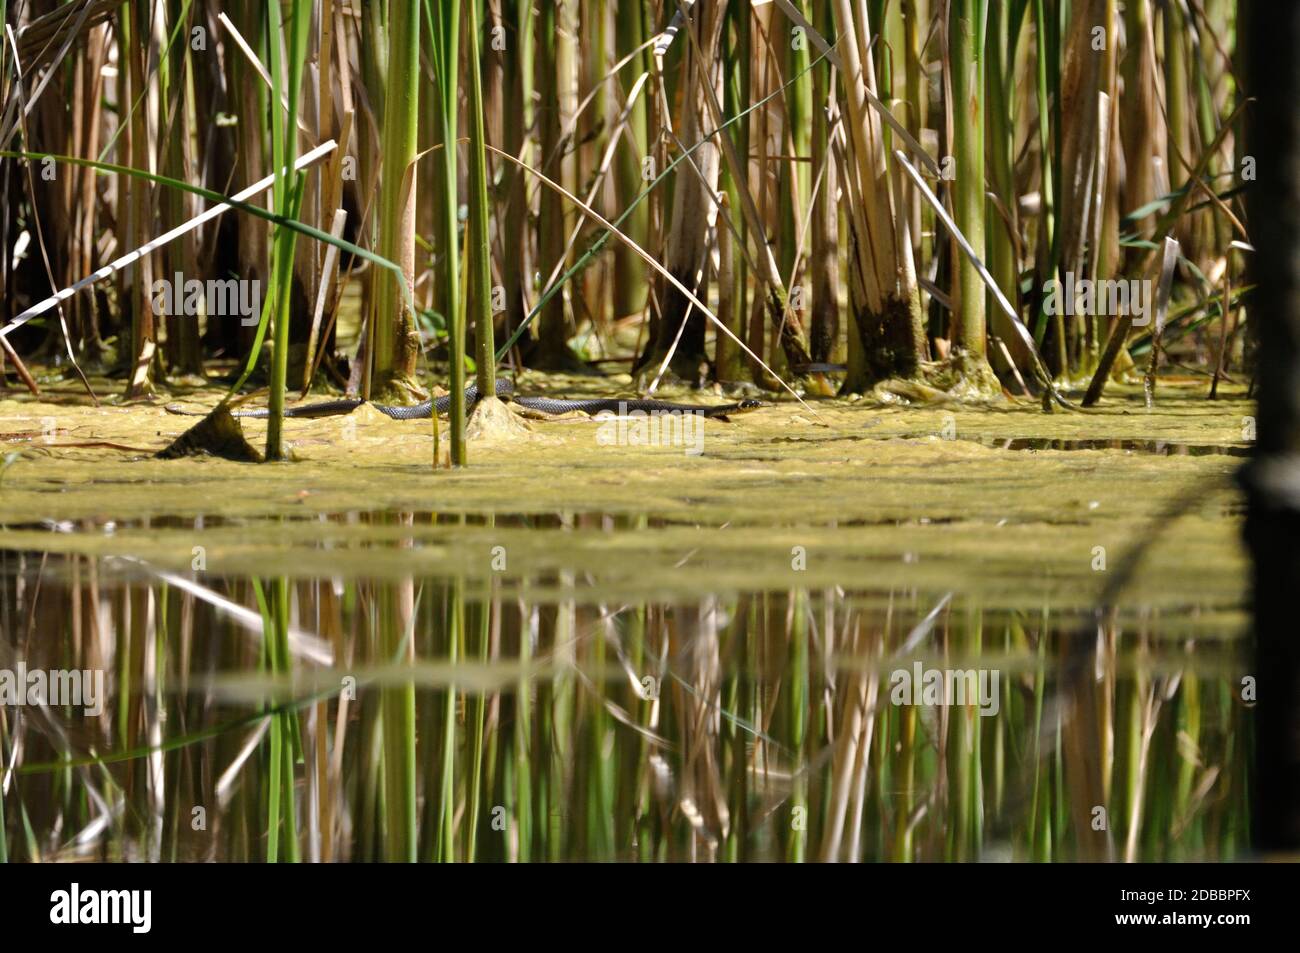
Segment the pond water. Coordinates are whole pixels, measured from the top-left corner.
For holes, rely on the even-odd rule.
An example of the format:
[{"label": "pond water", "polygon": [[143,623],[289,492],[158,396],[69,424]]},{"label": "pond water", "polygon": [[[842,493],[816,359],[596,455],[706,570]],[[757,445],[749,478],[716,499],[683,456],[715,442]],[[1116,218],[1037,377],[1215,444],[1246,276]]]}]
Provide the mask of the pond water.
[{"label": "pond water", "polygon": [[[1238,391],[1209,403],[1201,386],[1163,384],[1151,412],[1135,390],[1119,391],[1100,414],[1044,414],[1035,406],[924,409],[842,402],[772,405],[664,446],[601,438],[592,419],[533,422],[529,435],[472,442],[469,469],[432,471],[431,423],[393,421],[365,408],[349,417],[288,422],[293,463],[257,466],[212,459],[151,460],[191,422],[154,405],[88,407],[69,387],[37,401],[0,399],[0,671],[77,671],[103,686],[95,705],[45,697],[0,707],[1,840],[10,859],[889,860],[1225,859],[1245,851],[1252,710],[1239,689],[1247,670],[1246,559],[1239,540],[1242,502],[1231,478],[1249,444],[1252,406]],[[585,382],[524,379],[520,392],[581,394]],[[266,425],[248,420],[244,429],[258,446]]]}]

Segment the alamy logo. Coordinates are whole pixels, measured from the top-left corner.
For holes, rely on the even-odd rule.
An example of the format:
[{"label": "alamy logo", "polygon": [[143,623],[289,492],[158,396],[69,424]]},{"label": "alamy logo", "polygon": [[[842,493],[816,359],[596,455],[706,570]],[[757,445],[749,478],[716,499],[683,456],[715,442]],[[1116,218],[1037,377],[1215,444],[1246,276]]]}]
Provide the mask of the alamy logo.
[{"label": "alamy logo", "polygon": [[151,890],[82,890],[77,882],[73,882],[68,890],[59,890],[51,893],[50,923],[58,925],[74,925],[83,924],[100,925],[129,924],[135,934],[151,932]]},{"label": "alamy logo", "polygon": [[24,662],[19,662],[16,669],[0,669],[0,706],[47,705],[54,707],[82,707],[84,717],[96,717],[104,713],[104,670],[29,670]]},{"label": "alamy logo", "polygon": [[891,691],[890,698],[894,705],[936,706],[941,705],[978,706],[981,716],[995,716],[1000,709],[999,670],[983,670],[925,669],[918,660],[910,669],[899,669],[892,672],[890,677]]},{"label": "alamy logo", "polygon": [[1064,283],[1054,277],[1044,285],[1045,296],[1043,304],[1044,312],[1050,315],[1081,316],[1112,316],[1128,314],[1133,316],[1132,324],[1136,327],[1146,326],[1150,320],[1152,297],[1151,281],[1146,280],[1077,279],[1073,273],[1066,271]]},{"label": "alamy logo", "polygon": [[260,280],[210,279],[205,282],[197,279],[186,280],[178,271],[173,280],[163,279],[155,280],[152,287],[152,311],[157,316],[185,316],[194,317],[204,313],[209,317],[239,316],[244,326],[256,325],[260,319],[261,301]]},{"label": "alamy logo", "polygon": [[619,412],[601,411],[595,415],[601,422],[596,435],[597,443],[602,446],[682,446],[686,455],[697,456],[703,452],[704,414],[697,411],[646,411],[638,409],[629,410],[625,401],[619,404]]}]

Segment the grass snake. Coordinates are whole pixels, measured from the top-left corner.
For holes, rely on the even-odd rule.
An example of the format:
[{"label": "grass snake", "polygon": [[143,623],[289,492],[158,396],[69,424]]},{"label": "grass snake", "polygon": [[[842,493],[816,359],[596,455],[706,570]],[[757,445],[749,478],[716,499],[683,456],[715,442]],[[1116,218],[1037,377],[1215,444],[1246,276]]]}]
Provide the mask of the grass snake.
[{"label": "grass snake", "polygon": [[[720,405],[697,405],[676,403],[648,398],[596,398],[562,399],[546,397],[515,397],[513,382],[501,377],[496,383],[496,395],[523,408],[549,415],[556,415],[577,411],[593,414],[604,411],[622,414],[630,412],[696,414],[711,418],[724,418],[729,415],[754,409],[763,405],[762,401],[751,399]],[[444,414],[450,410],[451,395],[446,395],[414,405],[402,406],[371,403],[372,408],[395,420],[429,419],[433,413]],[[284,410],[284,418],[312,418],[348,414],[367,401],[354,398],[342,398]],[[234,417],[267,418],[270,412],[265,409],[232,412]],[[477,385],[471,385],[465,392],[465,407],[471,407],[480,399]],[[169,405],[166,409],[170,412],[201,416]]]}]

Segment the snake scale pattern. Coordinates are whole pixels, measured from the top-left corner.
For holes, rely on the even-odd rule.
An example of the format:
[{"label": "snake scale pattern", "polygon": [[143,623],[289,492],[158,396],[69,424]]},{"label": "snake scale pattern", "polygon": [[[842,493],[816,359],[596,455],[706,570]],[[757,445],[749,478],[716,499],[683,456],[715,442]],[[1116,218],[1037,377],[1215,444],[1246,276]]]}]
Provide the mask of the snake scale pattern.
[{"label": "snake scale pattern", "polygon": [[[549,415],[558,415],[577,410],[591,414],[603,411],[622,413],[628,412],[696,414],[712,418],[722,418],[729,415],[754,409],[763,405],[760,400],[748,399],[721,405],[691,405],[645,398],[601,398],[561,399],[545,397],[515,397],[513,382],[503,378],[496,382],[496,395],[523,408]],[[371,403],[372,407],[394,420],[430,419],[432,413],[445,414],[450,410],[451,396],[445,395],[416,405],[400,406]],[[285,418],[312,418],[348,414],[366,402],[359,399],[337,399],[284,410]],[[465,392],[466,408],[472,407],[480,399],[477,385],[471,385]],[[267,409],[233,412],[234,417],[263,418],[270,416]],[[168,406],[168,410],[177,413],[191,413]]]}]

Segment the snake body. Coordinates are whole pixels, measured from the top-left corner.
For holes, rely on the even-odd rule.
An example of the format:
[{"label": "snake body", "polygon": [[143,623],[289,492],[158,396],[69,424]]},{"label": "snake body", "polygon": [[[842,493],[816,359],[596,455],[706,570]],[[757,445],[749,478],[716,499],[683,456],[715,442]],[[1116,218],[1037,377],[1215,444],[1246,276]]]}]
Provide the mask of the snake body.
[{"label": "snake body", "polygon": [[[511,381],[503,378],[496,381],[496,397],[513,402],[521,407],[549,415],[557,415],[573,411],[580,411],[591,414],[606,411],[623,414],[628,412],[694,414],[716,418],[761,407],[762,401],[750,399],[723,405],[691,405],[644,398],[589,398],[569,400],[544,397],[514,397],[514,387]],[[400,406],[371,403],[373,408],[395,420],[429,419],[433,413],[444,414],[450,410],[451,394],[414,405]],[[349,414],[367,401],[358,399],[337,399],[284,410],[285,418],[312,418]],[[480,399],[477,385],[471,385],[465,392],[465,407],[472,407]],[[234,417],[267,418],[270,412],[264,409],[233,412]],[[175,413],[190,413],[168,406],[168,410]]]}]

